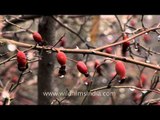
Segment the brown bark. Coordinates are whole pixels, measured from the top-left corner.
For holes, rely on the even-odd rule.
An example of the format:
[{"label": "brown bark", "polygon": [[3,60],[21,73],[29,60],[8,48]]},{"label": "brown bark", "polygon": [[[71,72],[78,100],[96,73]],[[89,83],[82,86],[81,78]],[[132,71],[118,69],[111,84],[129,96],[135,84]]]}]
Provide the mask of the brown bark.
[{"label": "brown bark", "polygon": [[[38,79],[38,104],[41,105],[47,105],[51,103],[51,97],[44,96],[43,92],[51,92],[52,90],[52,76],[54,65],[54,58],[53,53],[49,54],[44,50],[42,53],[42,60],[39,61]],[[53,19],[49,16],[46,16],[42,18],[42,21],[40,21],[39,28],[39,32],[42,36],[45,42],[45,45],[53,45],[53,44],[55,37],[55,23]]]}]

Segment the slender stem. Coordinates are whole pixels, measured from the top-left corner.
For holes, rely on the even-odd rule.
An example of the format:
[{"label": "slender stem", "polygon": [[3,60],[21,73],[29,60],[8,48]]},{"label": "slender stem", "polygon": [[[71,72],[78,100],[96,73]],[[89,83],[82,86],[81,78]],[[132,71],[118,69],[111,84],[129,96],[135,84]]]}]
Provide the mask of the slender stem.
[{"label": "slender stem", "polygon": [[121,23],[117,15],[115,15],[116,18],[119,24],[120,28],[122,32],[124,31]]},{"label": "slender stem", "polygon": [[9,90],[9,92],[11,92],[15,90],[20,84],[22,82],[20,82],[23,75],[23,72],[21,72],[21,73],[18,80],[16,84],[12,86],[11,87]]},{"label": "slender stem", "polygon": [[[156,90],[146,89],[140,88],[133,86],[111,86],[111,88],[119,89],[122,88],[128,88],[135,89],[140,91],[144,91],[153,92],[159,94],[160,94],[160,91]],[[109,89],[108,86],[109,85],[101,87],[100,87],[90,90],[90,92],[101,91],[99,90]]]},{"label": "slender stem", "polygon": [[157,54],[155,55],[160,55],[160,53],[152,50],[150,49],[148,49],[142,45],[138,44],[137,45],[146,51],[150,53]]},{"label": "slender stem", "polygon": [[17,28],[25,30],[31,33],[33,33],[33,31],[29,29],[27,29],[18,25],[11,22],[6,18],[5,17],[5,22],[6,22],[12,25],[17,27]]},{"label": "slender stem", "polygon": [[68,57],[67,58],[67,59],[73,62],[77,63],[78,61],[75,60]]},{"label": "slender stem", "polygon": [[117,72],[113,77],[108,83],[107,85],[109,89],[111,86],[112,85],[110,85],[117,75]]},{"label": "slender stem", "polygon": [[149,28],[141,32],[134,35],[129,38],[128,38],[125,40],[121,41],[108,45],[108,44],[101,47],[96,48],[95,50],[99,51],[105,49],[105,48],[114,46],[119,45],[125,42],[130,41],[135,38],[140,36],[150,31],[154,31],[155,30],[160,29],[160,27],[151,27],[153,28]]},{"label": "slender stem", "polygon": [[146,28],[144,25],[144,21],[143,23],[144,17],[144,15],[142,15],[141,20],[142,26],[145,30]]},{"label": "slender stem", "polygon": [[[112,58],[126,62],[135,64],[147,67],[153,69],[160,70],[160,67],[156,65],[151,64],[140,61],[134,59],[134,60],[129,58],[115,55],[102,52],[96,51],[96,49],[69,49],[59,48],[59,50],[64,52],[67,53],[73,53],[78,54],[76,53],[83,54],[89,54],[101,56],[106,57]],[[23,43],[21,42],[17,42],[12,40],[6,39],[0,39],[0,42],[5,43],[10,43],[14,44],[18,46],[29,48],[38,49],[38,50],[40,49],[47,50],[51,50],[51,48],[46,46],[37,46],[30,44]],[[54,49],[52,49],[52,52],[58,52]],[[1,63],[0,61],[0,65],[4,63],[4,61],[2,61]],[[123,40],[122,42],[126,41],[127,40]],[[113,43],[112,45],[114,45]]]},{"label": "slender stem", "polygon": [[152,99],[145,101],[142,103],[143,105],[147,104],[147,105],[159,102],[160,100],[160,98],[155,98],[157,99]]},{"label": "slender stem", "polygon": [[61,39],[65,36],[65,32],[62,36],[63,37],[59,37],[61,38],[52,46],[54,47],[59,43],[63,40]]}]

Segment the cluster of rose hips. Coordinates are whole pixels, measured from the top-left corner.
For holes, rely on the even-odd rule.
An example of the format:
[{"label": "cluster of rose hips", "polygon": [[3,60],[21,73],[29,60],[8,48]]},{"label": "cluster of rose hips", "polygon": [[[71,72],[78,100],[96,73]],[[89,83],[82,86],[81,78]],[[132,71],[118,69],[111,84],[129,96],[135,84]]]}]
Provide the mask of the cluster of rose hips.
[{"label": "cluster of rose hips", "polygon": [[[23,71],[22,72],[26,70],[28,67],[28,63],[27,58],[24,52],[17,49],[18,51],[16,57],[17,55],[17,59],[18,67],[19,71]],[[37,32],[33,32],[32,37],[33,35],[33,38],[38,45],[43,45],[44,43],[44,42],[41,35]]]},{"label": "cluster of rose hips", "polygon": [[[61,66],[59,73],[59,74],[63,75],[66,73],[63,74],[64,71],[61,69],[65,68],[66,62],[67,62],[67,58],[64,52],[58,51],[57,55],[56,56],[58,62]],[[87,77],[89,76],[88,71],[88,69],[86,65],[83,61],[77,61],[77,64],[76,65],[79,72],[83,74]]]},{"label": "cluster of rose hips", "polygon": [[[58,62],[61,66],[59,70],[59,75],[62,76],[60,75],[65,75],[66,73],[65,69],[66,67],[67,57],[65,53],[61,51],[57,51],[56,57]],[[25,71],[28,67],[28,63],[27,58],[24,52],[19,50],[18,49],[17,55],[18,69],[21,71]],[[124,63],[120,61],[115,61],[115,67],[116,73],[120,76],[121,80],[124,80],[126,76],[126,69]],[[86,65],[83,61],[77,61],[76,65],[79,72],[83,74],[85,77],[89,77],[89,74],[88,69]],[[34,32],[33,35],[33,37],[35,41],[38,45],[43,45],[44,42],[41,36],[38,32]],[[99,65],[101,64],[97,61],[95,65],[95,69],[96,68],[98,73],[101,74],[101,69]],[[112,53],[112,49],[113,48],[109,47],[105,49],[105,52],[110,54]],[[128,48],[129,43],[127,42],[123,44],[123,49],[127,50],[126,49],[126,45]],[[125,40],[127,37],[128,36],[125,36]]]}]

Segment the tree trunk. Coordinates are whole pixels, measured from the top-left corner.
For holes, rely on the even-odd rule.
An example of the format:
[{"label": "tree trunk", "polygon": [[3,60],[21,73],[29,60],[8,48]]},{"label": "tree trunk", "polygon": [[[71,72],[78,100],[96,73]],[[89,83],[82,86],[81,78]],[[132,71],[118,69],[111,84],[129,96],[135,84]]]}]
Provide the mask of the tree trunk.
[{"label": "tree trunk", "polygon": [[[52,80],[53,80],[52,76],[54,65],[54,58],[53,53],[49,54],[45,51],[43,51],[41,57],[42,55],[42,60],[39,61],[38,78],[38,104],[41,105],[49,105],[51,102],[51,98],[48,96],[46,96],[42,93],[47,92],[52,92]],[[40,22],[39,25],[39,32],[42,36],[43,40],[45,41],[45,45],[53,45],[53,43],[55,39],[55,21],[49,16],[44,16]]]}]

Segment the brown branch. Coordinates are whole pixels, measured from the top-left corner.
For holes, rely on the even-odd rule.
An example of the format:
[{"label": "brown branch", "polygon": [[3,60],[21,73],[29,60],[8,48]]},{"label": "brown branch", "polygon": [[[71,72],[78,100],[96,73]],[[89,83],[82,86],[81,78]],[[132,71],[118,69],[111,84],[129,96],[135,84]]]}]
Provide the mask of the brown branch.
[{"label": "brown branch", "polygon": [[[133,17],[133,14],[130,18],[129,17],[127,21],[124,25],[124,29],[127,27],[132,27],[127,25],[129,22]],[[135,29],[135,28],[134,27],[134,29]]]},{"label": "brown branch", "polygon": [[[0,39],[0,43],[13,44],[17,46],[27,48],[34,47],[35,45],[25,43],[21,42],[18,42],[13,40],[2,38]],[[37,48],[38,48],[38,47],[37,46]]]},{"label": "brown branch", "polygon": [[23,72],[21,72],[21,73],[16,84],[11,86],[9,90],[10,93],[14,91],[21,83],[21,79],[23,75]]},{"label": "brown branch", "polygon": [[[146,89],[140,88],[133,86],[111,86],[111,88],[119,89],[122,88],[128,88],[135,89],[140,91],[144,91],[153,92],[159,94],[160,94],[160,91],[156,90]],[[101,91],[99,90],[109,89],[108,86],[102,86],[104,87],[99,87],[91,90],[90,92]]]},{"label": "brown branch", "polygon": [[135,64],[140,65],[154,69],[160,70],[160,67],[156,65],[150,64],[136,60],[134,59],[135,60],[125,57],[123,57],[115,55],[105,53],[101,52],[95,51],[95,55],[104,56],[105,57],[116,58],[114,59],[120,60],[126,62]]},{"label": "brown branch", "polygon": [[5,64],[5,63],[10,61],[17,55],[14,55],[5,60],[1,62],[0,61],[0,65]]},{"label": "brown branch", "polygon": [[144,19],[144,15],[142,15],[141,19],[141,23],[143,28],[146,29],[146,27],[144,25],[144,21],[143,23]]},{"label": "brown branch", "polygon": [[115,15],[116,18],[119,24],[120,28],[122,32],[124,31],[121,23],[117,15]]},{"label": "brown branch", "polygon": [[142,45],[138,44],[136,45],[140,47],[141,47],[141,48],[150,53],[151,53],[155,54],[160,55],[160,53],[152,50],[150,49],[148,49]]},{"label": "brown branch", "polygon": [[61,42],[63,37],[65,37],[65,32],[60,38],[53,46],[54,47]]},{"label": "brown branch", "polygon": [[17,27],[17,28],[22,29],[28,32],[33,33],[33,31],[31,30],[20,26],[11,22],[6,18],[4,19],[6,23],[7,21],[7,23]]},{"label": "brown branch", "polygon": [[[96,51],[96,49],[68,49],[60,48],[59,50],[64,52],[67,53],[73,53],[86,54],[90,54],[106,57],[113,58],[117,60],[121,60],[122,61],[131,63],[144,66],[147,67],[158,70],[160,70],[160,67],[156,65],[150,64],[136,60],[131,59],[126,57],[123,57],[115,55],[102,52]],[[37,46],[30,44],[19,42],[13,41],[15,40],[4,39],[0,39],[0,42],[5,43],[11,43],[16,45],[19,46],[27,48],[40,49],[48,50],[52,50],[52,52],[57,52],[53,47],[53,50],[51,46],[51,48],[46,46]]]},{"label": "brown branch", "polygon": [[[8,21],[16,24],[19,23],[24,22],[24,20],[31,20],[36,18],[40,18],[42,16],[38,15],[24,15],[26,16],[17,17],[19,18],[14,18]],[[10,25],[10,24],[5,22],[4,25],[6,25],[2,28],[4,29]]]},{"label": "brown branch", "polygon": [[108,44],[104,46],[96,48],[95,50],[99,51],[104,49],[108,47],[112,47],[118,45],[119,45],[125,42],[130,41],[135,38],[140,36],[150,31],[154,31],[158,29],[160,29],[160,27],[154,27],[147,29],[141,32],[136,34],[125,40],[111,44],[108,45]]},{"label": "brown branch", "polygon": [[159,102],[160,100],[160,98],[156,98],[158,99],[151,99],[143,102],[142,105],[148,104],[147,105]]}]

